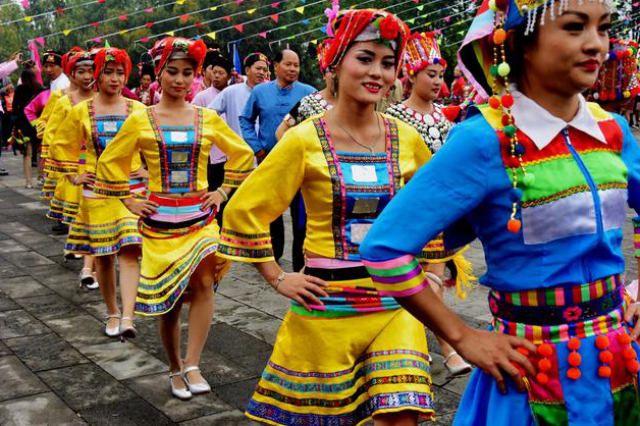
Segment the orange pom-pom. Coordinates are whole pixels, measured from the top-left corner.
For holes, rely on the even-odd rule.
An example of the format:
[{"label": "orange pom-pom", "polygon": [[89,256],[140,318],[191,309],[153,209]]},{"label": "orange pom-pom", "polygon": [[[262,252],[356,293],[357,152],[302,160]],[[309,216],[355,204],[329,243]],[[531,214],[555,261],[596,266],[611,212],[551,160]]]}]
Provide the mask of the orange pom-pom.
[{"label": "orange pom-pom", "polygon": [[611,377],[611,372],[612,374],[611,368],[607,366],[600,366],[598,370],[598,375],[603,378],[607,378]]},{"label": "orange pom-pom", "polygon": [[613,355],[611,351],[605,350],[606,351],[602,351],[599,355],[599,358],[602,363],[609,363],[613,361]]},{"label": "orange pom-pom", "polygon": [[495,29],[493,36],[493,40],[496,45],[501,45],[505,42],[507,35],[506,31],[504,29],[500,28],[496,30]]},{"label": "orange pom-pom", "polygon": [[624,350],[623,350],[622,354],[624,359],[629,360],[633,360],[637,359],[637,355],[634,349],[632,348],[628,348]]},{"label": "orange pom-pom", "polygon": [[581,363],[581,356],[580,354],[576,352],[573,352],[568,355],[568,362],[571,366],[576,367],[580,365]]},{"label": "orange pom-pom", "polygon": [[548,371],[552,368],[552,364],[550,360],[546,358],[542,358],[544,359],[540,359],[538,363],[538,369],[543,372],[547,372]]},{"label": "orange pom-pom", "polygon": [[522,225],[521,221],[516,219],[512,219],[508,221],[507,226],[508,231],[514,234],[516,234],[520,232]]},{"label": "orange pom-pom", "polygon": [[577,380],[581,377],[581,373],[580,369],[576,368],[569,368],[567,372],[567,377],[572,380]]},{"label": "orange pom-pom", "polygon": [[538,348],[538,352],[541,356],[546,357],[553,355],[553,348],[550,344],[542,343]]},{"label": "orange pom-pom", "polygon": [[636,360],[630,360],[632,361],[628,361],[626,365],[628,371],[633,374],[638,374],[636,373],[640,372],[640,363]]},{"label": "orange pom-pom", "polygon": [[517,351],[518,352],[524,356],[527,357],[530,355],[530,351],[523,347],[520,347],[516,348]]},{"label": "orange pom-pom", "polygon": [[448,121],[453,122],[457,119],[460,114],[461,110],[461,106],[448,106],[442,109],[443,113],[447,119]]},{"label": "orange pom-pom", "polygon": [[536,379],[538,383],[542,385],[546,385],[548,383],[549,379],[548,375],[544,373],[539,373],[536,375]]},{"label": "orange pom-pom", "polygon": [[596,338],[595,342],[596,346],[599,350],[603,350],[606,349],[610,346],[610,342],[607,336],[601,335]]},{"label": "orange pom-pom", "polygon": [[496,109],[500,108],[501,104],[499,97],[493,96],[489,98],[489,104],[491,108]]},{"label": "orange pom-pom", "polygon": [[632,341],[630,336],[628,334],[624,333],[621,334],[617,336],[619,337],[617,338],[618,342],[622,345],[629,345],[631,342]]},{"label": "orange pom-pom", "polygon": [[579,350],[581,346],[581,342],[579,339],[575,338],[571,338],[568,342],[568,348],[573,351]]}]

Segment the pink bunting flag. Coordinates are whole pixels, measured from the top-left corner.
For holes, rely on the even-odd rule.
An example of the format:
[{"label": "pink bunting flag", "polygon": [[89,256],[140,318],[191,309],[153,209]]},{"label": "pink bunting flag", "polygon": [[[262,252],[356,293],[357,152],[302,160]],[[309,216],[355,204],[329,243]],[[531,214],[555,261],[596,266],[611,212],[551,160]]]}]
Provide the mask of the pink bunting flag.
[{"label": "pink bunting flag", "polygon": [[143,10],[147,13],[153,13],[154,11],[154,9],[152,8],[147,8]]},{"label": "pink bunting flag", "polygon": [[266,40],[267,36],[267,32],[261,32],[258,34],[261,38],[265,38]]},{"label": "pink bunting flag", "polygon": [[139,40],[142,42],[148,42],[149,40],[149,38],[148,37],[144,37]]},{"label": "pink bunting flag", "polygon": [[37,78],[40,83],[43,84],[41,73],[42,73],[42,69],[39,52],[38,47],[38,43],[43,48],[45,42],[43,37],[39,37],[34,40],[29,41],[28,44],[29,51],[31,52],[31,59],[35,62],[37,71]]},{"label": "pink bunting flag", "polygon": [[279,7],[280,3],[281,2],[273,2],[275,3],[271,3],[271,7],[274,8],[275,8]]},{"label": "pink bunting flag", "polygon": [[30,7],[30,0],[22,0],[21,2],[22,6],[26,9],[29,9]]},{"label": "pink bunting flag", "polygon": [[451,16],[447,16],[443,18],[444,21],[448,23],[451,21]]},{"label": "pink bunting flag", "polygon": [[100,43],[102,39],[100,38],[102,37],[97,37],[93,38],[93,41],[96,43]]}]

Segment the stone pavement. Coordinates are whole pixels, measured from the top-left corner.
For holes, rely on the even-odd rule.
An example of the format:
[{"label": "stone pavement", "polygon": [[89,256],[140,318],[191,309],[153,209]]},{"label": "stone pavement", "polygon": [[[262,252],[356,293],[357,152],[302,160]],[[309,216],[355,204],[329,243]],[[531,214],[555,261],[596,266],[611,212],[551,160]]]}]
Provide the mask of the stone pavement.
[{"label": "stone pavement", "polygon": [[[21,159],[3,151],[1,162],[10,172],[10,176],[0,178],[0,383],[0,426],[158,426],[171,425],[192,426],[245,426],[257,424],[242,417],[242,412],[269,356],[279,326],[289,303],[263,282],[251,265],[235,264],[220,286],[216,299],[215,319],[200,363],[204,375],[213,388],[213,393],[182,402],[171,397],[167,375],[168,369],[153,319],[138,319],[139,338],[124,344],[103,336],[103,325],[106,314],[99,292],[77,290],[77,275],[81,266],[79,261],[64,262],[61,249],[64,238],[50,234],[51,222],[44,217],[45,205],[38,200],[38,191],[25,189],[21,169]],[[467,379],[450,379],[444,370],[439,346],[429,331],[429,345],[434,360],[432,369],[439,426],[451,424],[458,403]],[[489,319],[484,288],[476,288],[463,303],[447,296],[450,304],[471,326],[485,328]],[[476,274],[481,274],[484,267],[483,255],[477,243],[466,255],[474,265]],[[629,238],[624,248],[628,259],[633,259]],[[636,277],[635,262],[629,262],[629,276]],[[290,260],[285,255],[284,266],[290,268]]]}]

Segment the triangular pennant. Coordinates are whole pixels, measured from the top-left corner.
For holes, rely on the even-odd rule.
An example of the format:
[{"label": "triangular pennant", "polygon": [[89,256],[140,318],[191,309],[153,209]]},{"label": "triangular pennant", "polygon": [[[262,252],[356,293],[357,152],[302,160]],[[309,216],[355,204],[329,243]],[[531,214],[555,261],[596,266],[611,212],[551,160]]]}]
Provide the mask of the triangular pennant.
[{"label": "triangular pennant", "polygon": [[28,23],[32,21],[32,17],[30,16],[26,16],[25,15],[24,20]]},{"label": "triangular pennant", "polygon": [[102,24],[99,22],[94,22],[90,24],[92,25],[91,26],[95,28],[100,26]]},{"label": "triangular pennant", "polygon": [[143,10],[146,12],[144,13],[152,13],[154,12],[154,8],[147,8]]},{"label": "triangular pennant", "polygon": [[169,31],[165,33],[168,36],[173,37],[175,33],[173,32],[175,31]]},{"label": "triangular pennant", "polygon": [[221,19],[223,19],[228,22],[232,21],[231,20],[231,16],[227,15],[228,16],[225,16]]},{"label": "triangular pennant", "polygon": [[203,23],[202,22],[198,22],[193,25],[197,28],[199,28],[203,26]]},{"label": "triangular pennant", "polygon": [[179,18],[181,22],[187,22],[189,18],[190,17],[186,14],[184,14],[179,17]]},{"label": "triangular pennant", "polygon": [[211,11],[215,11],[219,8],[216,6],[212,7],[210,7],[209,10]]},{"label": "triangular pennant", "polygon": [[234,26],[238,31],[242,33],[244,28],[243,25],[244,24],[236,24],[238,25],[234,25]]},{"label": "triangular pennant", "polygon": [[267,32],[261,32],[257,34],[262,38],[265,38],[266,40],[267,36]]},{"label": "triangular pennant", "polygon": [[270,17],[273,21],[277,23],[279,20],[279,14],[272,14]]},{"label": "triangular pennant", "polygon": [[95,43],[100,43],[101,41],[101,37],[96,37],[92,39]]},{"label": "triangular pennant", "polygon": [[38,37],[34,39],[36,40],[35,41],[41,45],[43,48],[45,44],[45,38],[43,37]]},{"label": "triangular pennant", "polygon": [[271,3],[271,7],[274,8],[275,8],[279,7],[280,3],[281,2],[273,2],[275,3]]},{"label": "triangular pennant", "polygon": [[247,10],[247,14],[251,14],[250,15],[254,13],[256,10],[254,7],[253,9],[251,9]]},{"label": "triangular pennant", "polygon": [[66,36],[67,36],[73,31],[70,29],[66,29],[61,32]]},{"label": "triangular pennant", "polygon": [[185,1],[186,0],[177,0],[176,3],[176,4],[180,5],[184,5]]},{"label": "triangular pennant", "polygon": [[61,8],[57,8],[56,11],[59,15],[60,14],[64,13],[65,9]]},{"label": "triangular pennant", "polygon": [[211,32],[206,34],[207,36],[214,40],[216,39],[216,32]]},{"label": "triangular pennant", "polygon": [[118,34],[122,35],[126,34],[129,30],[128,29],[124,29],[118,32],[120,33]]},{"label": "triangular pennant", "polygon": [[109,48],[111,47],[108,41],[109,40],[105,40],[105,44],[104,46],[105,48]]},{"label": "triangular pennant", "polygon": [[150,39],[148,37],[144,37],[139,40],[142,42],[148,42]]},{"label": "triangular pennant", "polygon": [[424,9],[424,5],[419,5],[418,7],[417,5],[417,10],[422,11]]},{"label": "triangular pennant", "polygon": [[126,15],[120,15],[118,18],[118,20],[122,21],[126,21],[128,20],[128,16]]},{"label": "triangular pennant", "polygon": [[149,22],[144,25],[148,28],[152,28],[154,26],[154,22]]},{"label": "triangular pennant", "polygon": [[304,8],[305,10],[304,6],[300,6],[302,7],[297,7],[295,8],[296,12],[301,13],[299,14],[304,14]]}]

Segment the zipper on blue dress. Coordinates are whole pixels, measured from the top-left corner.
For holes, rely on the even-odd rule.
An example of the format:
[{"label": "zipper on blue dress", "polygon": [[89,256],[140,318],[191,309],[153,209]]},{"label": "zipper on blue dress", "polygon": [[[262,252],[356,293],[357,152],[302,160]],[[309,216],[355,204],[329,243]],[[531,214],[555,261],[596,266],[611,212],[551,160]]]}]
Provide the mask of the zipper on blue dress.
[{"label": "zipper on blue dress", "polygon": [[597,186],[580,156],[573,146],[570,139],[568,127],[563,128],[563,133],[566,144],[574,159],[578,165],[586,180],[591,191],[594,203],[597,227],[597,232],[599,240],[603,239],[604,229],[601,208],[601,201],[599,195]]}]

